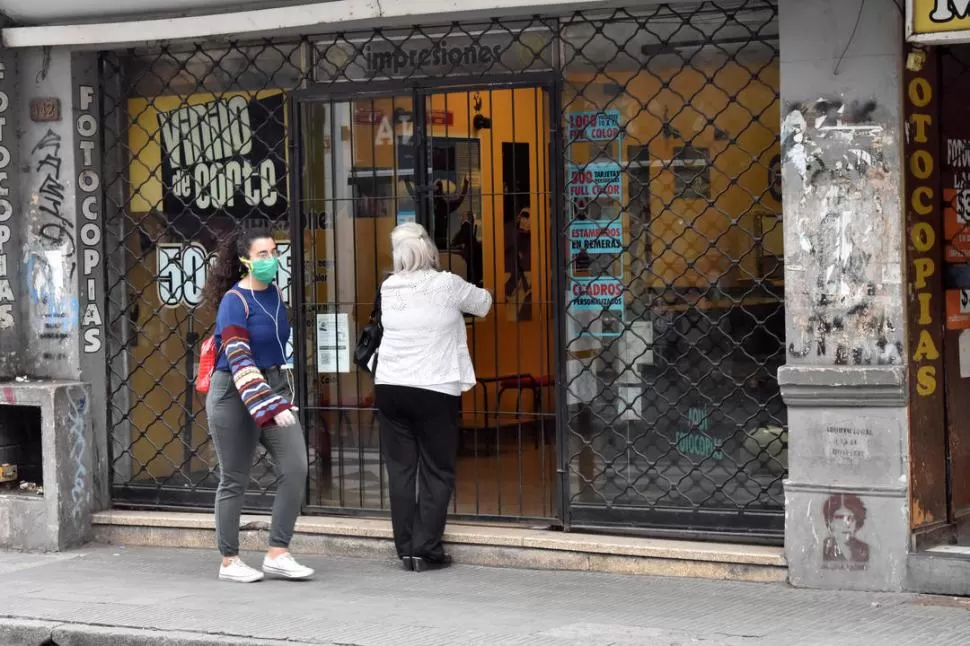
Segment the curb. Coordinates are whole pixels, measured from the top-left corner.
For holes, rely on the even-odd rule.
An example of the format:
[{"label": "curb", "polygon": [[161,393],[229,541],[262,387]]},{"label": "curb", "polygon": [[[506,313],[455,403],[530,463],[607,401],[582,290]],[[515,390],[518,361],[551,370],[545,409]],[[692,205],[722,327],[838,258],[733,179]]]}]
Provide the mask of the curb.
[{"label": "curb", "polygon": [[332,642],[313,642],[270,640],[239,635],[223,635],[206,633],[144,629],[116,626],[108,626],[13,618],[0,618],[0,646],[293,646],[299,644],[313,644],[321,646],[333,646]]},{"label": "curb", "polygon": [[4,646],[40,646],[52,637],[53,632],[60,624],[56,622],[33,620],[26,620],[11,618],[0,618],[0,643]]}]

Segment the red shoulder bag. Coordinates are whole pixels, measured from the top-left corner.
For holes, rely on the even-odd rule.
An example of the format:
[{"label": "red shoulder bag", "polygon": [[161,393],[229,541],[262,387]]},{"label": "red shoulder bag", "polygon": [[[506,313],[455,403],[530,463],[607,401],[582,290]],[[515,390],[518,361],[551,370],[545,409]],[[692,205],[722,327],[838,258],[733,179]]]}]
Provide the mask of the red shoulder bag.
[{"label": "red shoulder bag", "polygon": [[[211,335],[204,340],[200,348],[200,357],[198,367],[196,374],[195,387],[196,391],[206,396],[210,388],[212,374],[214,373],[219,350],[216,346],[215,335]],[[249,309],[248,304],[244,296],[237,289],[233,289],[226,293],[233,293],[242,301],[247,320],[249,315]]]}]

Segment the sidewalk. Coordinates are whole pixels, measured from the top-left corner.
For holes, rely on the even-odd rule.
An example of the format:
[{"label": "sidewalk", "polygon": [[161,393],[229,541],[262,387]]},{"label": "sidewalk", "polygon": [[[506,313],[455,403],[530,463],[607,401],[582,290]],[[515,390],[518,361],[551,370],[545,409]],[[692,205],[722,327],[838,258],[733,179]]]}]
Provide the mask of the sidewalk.
[{"label": "sidewalk", "polygon": [[[483,645],[562,646],[767,646],[958,645],[970,641],[970,602],[941,598],[797,590],[778,584],[755,584],[671,578],[485,568],[466,566],[419,574],[404,572],[391,562],[361,559],[313,557],[304,560],[319,571],[315,581],[302,583],[268,580],[254,585],[224,584],[215,579],[218,557],[210,551],[93,546],[70,554],[38,555],[0,552],[0,646],[98,646],[246,644],[319,644],[331,646]],[[250,564],[257,564],[259,556],[247,553]]]}]

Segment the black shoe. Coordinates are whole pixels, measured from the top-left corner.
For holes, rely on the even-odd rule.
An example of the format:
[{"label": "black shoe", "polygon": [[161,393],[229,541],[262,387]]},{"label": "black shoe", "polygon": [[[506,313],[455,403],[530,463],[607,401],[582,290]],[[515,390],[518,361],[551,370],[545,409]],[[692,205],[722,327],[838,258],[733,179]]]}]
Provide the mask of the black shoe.
[{"label": "black shoe", "polygon": [[412,571],[415,569],[414,564],[414,559],[409,556],[400,557],[403,569],[407,571]]},{"label": "black shoe", "polygon": [[452,563],[452,559],[450,555],[446,554],[438,559],[430,559],[422,557],[412,557],[414,572],[423,572],[429,570],[435,570],[449,567]]}]

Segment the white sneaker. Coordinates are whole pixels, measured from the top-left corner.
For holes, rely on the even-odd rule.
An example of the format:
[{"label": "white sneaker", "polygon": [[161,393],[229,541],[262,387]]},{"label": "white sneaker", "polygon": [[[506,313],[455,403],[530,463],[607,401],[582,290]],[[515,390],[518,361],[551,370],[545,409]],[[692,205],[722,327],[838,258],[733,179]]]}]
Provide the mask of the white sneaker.
[{"label": "white sneaker", "polygon": [[314,574],[314,570],[308,567],[301,565],[287,552],[275,558],[271,558],[267,555],[264,559],[262,569],[265,573],[279,576],[284,578],[297,580],[311,578]]},{"label": "white sneaker", "polygon": [[264,574],[253,568],[245,564],[239,557],[235,557],[230,561],[228,565],[221,565],[219,572],[219,579],[222,580],[243,583],[251,583],[259,581],[264,578]]}]

